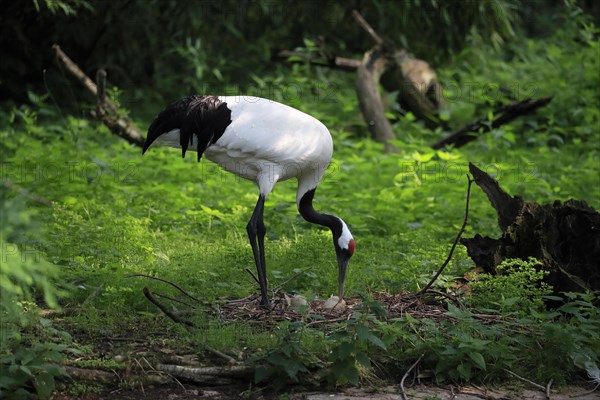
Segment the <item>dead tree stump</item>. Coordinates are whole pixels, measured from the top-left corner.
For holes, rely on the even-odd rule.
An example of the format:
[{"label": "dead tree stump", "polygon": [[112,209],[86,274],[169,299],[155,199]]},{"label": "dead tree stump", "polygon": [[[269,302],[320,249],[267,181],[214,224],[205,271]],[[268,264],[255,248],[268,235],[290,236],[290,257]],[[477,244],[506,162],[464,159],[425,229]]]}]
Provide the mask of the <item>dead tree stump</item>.
[{"label": "dead tree stump", "polygon": [[498,182],[471,163],[469,169],[477,185],[484,191],[498,215],[498,222],[503,234],[497,239],[477,235],[471,239],[463,238],[460,242],[465,245],[469,255],[475,263],[489,273],[497,274],[496,268],[504,259],[517,258],[525,260],[533,256],[541,262],[541,268],[549,272],[545,281],[554,287],[554,292],[600,290],[600,214],[581,200],[569,200],[563,203],[558,200],[550,204],[542,205],[524,200],[518,196],[511,196],[500,187]]}]

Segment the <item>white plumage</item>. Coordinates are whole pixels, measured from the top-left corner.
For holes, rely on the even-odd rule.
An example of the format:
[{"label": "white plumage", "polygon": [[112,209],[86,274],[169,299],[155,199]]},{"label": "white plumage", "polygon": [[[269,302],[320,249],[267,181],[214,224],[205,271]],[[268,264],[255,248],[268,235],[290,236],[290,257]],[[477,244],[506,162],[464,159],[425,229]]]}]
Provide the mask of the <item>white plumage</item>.
[{"label": "white plumage", "polygon": [[332,157],[333,145],[331,136],[327,128],[315,118],[291,107],[268,99],[245,96],[192,96],[173,103],[160,113],[150,127],[144,148],[144,153],[152,143],[182,149],[182,156],[188,150],[199,151],[199,158],[203,154],[210,160],[230,172],[256,183],[260,192],[259,199],[247,228],[254,254],[261,288],[262,304],[268,306],[266,271],[264,263],[264,236],[263,211],[265,198],[273,189],[276,182],[293,178],[298,178],[298,188],[296,202],[300,213],[307,221],[329,227],[332,231],[339,269],[339,297],[343,295],[347,264],[354,251],[354,240],[345,222],[337,217],[316,212],[311,205],[314,193]]}]

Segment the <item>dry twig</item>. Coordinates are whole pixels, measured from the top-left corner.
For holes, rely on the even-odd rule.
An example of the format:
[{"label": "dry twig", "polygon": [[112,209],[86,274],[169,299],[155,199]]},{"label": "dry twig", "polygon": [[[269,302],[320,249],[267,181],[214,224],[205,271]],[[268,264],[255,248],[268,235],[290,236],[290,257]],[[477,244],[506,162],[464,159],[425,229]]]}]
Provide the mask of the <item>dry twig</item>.
[{"label": "dry twig", "polygon": [[546,387],[545,387],[523,377],[522,377],[515,373],[507,369],[504,369],[504,371],[517,378],[532,385],[533,386],[541,390],[545,393],[546,393]]},{"label": "dry twig", "polygon": [[282,58],[292,58],[290,57],[300,58],[305,62],[316,65],[325,66],[342,70],[351,71],[355,71],[361,65],[361,60],[342,57],[326,54],[316,55],[306,52],[298,51],[282,50],[277,55]]},{"label": "dry twig", "polygon": [[147,287],[143,287],[143,292],[147,299],[156,306],[175,322],[184,324],[189,327],[195,327],[195,325],[190,321],[181,318],[169,310],[166,306],[161,303],[155,298]]},{"label": "dry twig", "polygon": [[176,284],[167,280],[149,275],[140,273],[136,273],[134,274],[129,274],[125,276],[130,277],[143,277],[159,281],[165,283],[166,283],[174,287],[187,297],[201,304],[201,300],[189,294],[179,286]]},{"label": "dry twig", "polygon": [[372,27],[357,10],[353,10],[352,15],[355,20],[358,24],[360,26],[365,30],[377,45],[383,45],[384,41],[376,32]]},{"label": "dry twig", "polygon": [[498,107],[493,112],[493,114],[499,116],[490,121],[487,116],[482,117],[469,124],[464,126],[446,137],[431,145],[432,149],[440,149],[451,144],[455,147],[460,147],[476,139],[476,135],[479,131],[488,132],[501,126],[521,116],[533,113],[537,109],[546,105],[552,100],[552,96],[536,99],[527,98],[521,101]]},{"label": "dry twig", "polygon": [[600,387],[600,383],[596,385],[592,390],[574,395],[571,395],[568,397],[572,398],[576,398],[586,396],[593,393]]},{"label": "dry twig", "polygon": [[423,358],[424,354],[421,354],[419,357],[411,366],[406,372],[403,376],[400,382],[400,392],[404,400],[408,400],[405,390],[404,386],[404,382],[411,371],[415,368],[422,358]]},{"label": "dry twig", "polygon": [[546,387],[546,392],[545,390],[546,398],[548,400],[550,400],[550,394],[551,386],[553,382],[553,379],[550,379]]},{"label": "dry twig", "polygon": [[189,307],[193,308],[195,307],[190,304],[186,303],[180,300],[170,296],[166,295],[160,293],[155,291],[154,294],[155,295],[162,298],[178,303]]},{"label": "dry twig", "polygon": [[205,349],[212,354],[221,358],[225,360],[229,364],[233,365],[237,365],[240,363],[232,357],[224,353],[209,346],[206,346]]},{"label": "dry twig", "polygon": [[256,283],[260,285],[259,281],[255,274],[248,268],[245,268],[245,270],[256,282]]},{"label": "dry twig", "polygon": [[[107,385],[115,385],[120,383],[124,379],[115,372],[110,372],[94,369],[89,369],[70,366],[65,366],[65,369],[69,377],[77,381],[85,381],[97,383],[101,383]],[[148,374],[144,373],[143,375],[127,375],[126,378],[131,381],[143,382],[149,385],[160,385],[169,383],[172,381],[168,377],[162,374]]]},{"label": "dry twig", "polygon": [[468,221],[469,205],[471,186],[474,181],[469,175],[467,175],[468,183],[466,199],[465,212],[464,220],[462,225],[456,237],[449,253],[446,259],[442,265],[430,281],[418,294],[423,295],[430,288],[440,275],[451,260],[454,251],[460,239],[466,228]]}]

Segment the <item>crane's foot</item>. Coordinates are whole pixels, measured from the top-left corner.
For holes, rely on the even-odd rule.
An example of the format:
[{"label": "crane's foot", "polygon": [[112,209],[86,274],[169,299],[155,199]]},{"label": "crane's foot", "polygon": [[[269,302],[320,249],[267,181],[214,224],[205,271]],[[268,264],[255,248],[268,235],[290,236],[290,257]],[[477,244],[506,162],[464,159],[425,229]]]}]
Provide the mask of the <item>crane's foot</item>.
[{"label": "crane's foot", "polygon": [[260,307],[261,307],[267,310],[271,310],[272,309],[270,300],[269,300],[268,296],[262,296],[261,302],[260,303]]}]

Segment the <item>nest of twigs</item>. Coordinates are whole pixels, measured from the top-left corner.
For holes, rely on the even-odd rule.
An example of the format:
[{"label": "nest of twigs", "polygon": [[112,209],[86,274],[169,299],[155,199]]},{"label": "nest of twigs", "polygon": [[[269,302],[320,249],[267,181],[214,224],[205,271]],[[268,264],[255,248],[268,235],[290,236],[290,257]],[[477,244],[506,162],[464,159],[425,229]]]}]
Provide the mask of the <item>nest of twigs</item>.
[{"label": "nest of twigs", "polygon": [[[358,297],[346,298],[341,302],[323,299],[316,299],[299,306],[293,304],[294,297],[281,292],[275,292],[271,299],[271,308],[267,309],[261,306],[259,294],[240,299],[226,300],[219,304],[217,312],[222,321],[253,323],[264,325],[270,323],[303,321],[309,325],[330,324],[344,321],[350,319],[355,311],[360,311],[364,306],[364,300]],[[438,292],[391,294],[384,292],[376,292],[371,295],[372,299],[380,304],[386,312],[383,318],[390,319],[399,318],[409,314],[416,318],[428,318],[434,320],[444,319],[449,299],[457,301],[450,296]]]}]

